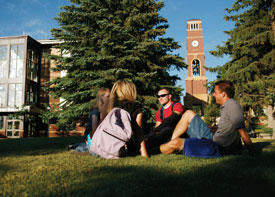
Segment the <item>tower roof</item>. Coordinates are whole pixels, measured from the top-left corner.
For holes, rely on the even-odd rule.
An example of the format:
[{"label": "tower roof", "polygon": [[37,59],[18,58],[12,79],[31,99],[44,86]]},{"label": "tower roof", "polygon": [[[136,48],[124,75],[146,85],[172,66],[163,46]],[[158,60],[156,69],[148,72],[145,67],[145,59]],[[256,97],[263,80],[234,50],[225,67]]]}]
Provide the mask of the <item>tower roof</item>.
[{"label": "tower roof", "polygon": [[194,21],[201,21],[201,19],[191,19],[189,20],[188,21],[188,22],[191,21],[189,22]]}]

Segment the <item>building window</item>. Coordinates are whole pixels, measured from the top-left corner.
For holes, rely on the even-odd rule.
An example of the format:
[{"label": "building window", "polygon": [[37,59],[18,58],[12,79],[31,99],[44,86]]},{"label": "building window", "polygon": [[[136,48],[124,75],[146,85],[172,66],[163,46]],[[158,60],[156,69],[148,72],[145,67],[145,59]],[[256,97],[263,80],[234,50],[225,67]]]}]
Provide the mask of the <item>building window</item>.
[{"label": "building window", "polygon": [[20,134],[20,124],[21,120],[16,118],[17,117],[13,115],[9,115],[8,117],[7,124],[6,136],[10,138],[19,138]]},{"label": "building window", "polygon": [[190,30],[198,30],[199,28],[199,24],[197,23],[192,23],[194,24],[190,24]]},{"label": "building window", "polygon": [[3,84],[0,84],[0,107],[7,105],[6,104],[6,88],[4,87],[7,87]]},{"label": "building window", "polygon": [[200,74],[200,61],[198,59],[194,59],[192,62],[193,75],[195,75],[199,76]]},{"label": "building window", "polygon": [[37,51],[36,51],[32,49],[28,49],[28,53],[27,68],[27,78],[36,82],[38,81],[37,72],[38,74],[38,55]]},{"label": "building window", "polygon": [[38,126],[36,122],[36,117],[33,115],[25,115],[25,136],[35,136],[35,135],[40,133],[36,132],[38,133],[35,132],[38,131],[37,125]]},{"label": "building window", "polygon": [[13,106],[21,107],[22,103],[22,84],[9,84],[8,102],[8,106],[15,107]]},{"label": "building window", "polygon": [[0,78],[6,78],[7,64],[7,57],[8,51],[7,53],[8,49],[8,46],[0,46]]},{"label": "building window", "polygon": [[28,103],[37,103],[37,94],[38,92],[36,87],[32,86],[29,85],[27,90],[27,94],[26,101]]},{"label": "building window", "polygon": [[0,116],[0,129],[3,129],[4,123],[4,116]]},{"label": "building window", "polygon": [[9,74],[9,78],[22,78],[23,74],[23,68],[24,50],[24,45],[11,45],[10,56],[10,63]]}]

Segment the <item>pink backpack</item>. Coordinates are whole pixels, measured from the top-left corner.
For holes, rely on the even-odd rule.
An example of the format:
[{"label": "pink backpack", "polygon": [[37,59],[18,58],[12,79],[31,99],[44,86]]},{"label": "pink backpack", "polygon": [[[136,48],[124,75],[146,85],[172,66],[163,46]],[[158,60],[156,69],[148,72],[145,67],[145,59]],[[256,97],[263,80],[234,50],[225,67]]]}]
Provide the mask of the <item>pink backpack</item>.
[{"label": "pink backpack", "polygon": [[120,154],[127,149],[126,144],[130,139],[132,134],[131,119],[130,114],[126,110],[118,108],[114,108],[109,112],[105,118],[97,128],[92,138],[91,143],[90,150],[101,157],[109,159],[110,158],[118,158],[122,155]]}]

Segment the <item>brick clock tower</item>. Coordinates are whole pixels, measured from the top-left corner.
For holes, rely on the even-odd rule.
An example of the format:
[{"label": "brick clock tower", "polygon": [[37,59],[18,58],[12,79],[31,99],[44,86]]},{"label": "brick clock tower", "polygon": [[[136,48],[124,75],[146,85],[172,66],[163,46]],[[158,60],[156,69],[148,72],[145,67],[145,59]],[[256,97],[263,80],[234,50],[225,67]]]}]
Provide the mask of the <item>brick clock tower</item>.
[{"label": "brick clock tower", "polygon": [[185,81],[186,83],[186,95],[184,98],[184,104],[187,108],[192,109],[199,113],[203,116],[203,109],[205,105],[209,102],[209,97],[207,89],[205,86],[209,80],[205,75],[205,56],[203,46],[202,22],[200,19],[187,20],[187,55],[186,59],[188,66],[188,75]]}]

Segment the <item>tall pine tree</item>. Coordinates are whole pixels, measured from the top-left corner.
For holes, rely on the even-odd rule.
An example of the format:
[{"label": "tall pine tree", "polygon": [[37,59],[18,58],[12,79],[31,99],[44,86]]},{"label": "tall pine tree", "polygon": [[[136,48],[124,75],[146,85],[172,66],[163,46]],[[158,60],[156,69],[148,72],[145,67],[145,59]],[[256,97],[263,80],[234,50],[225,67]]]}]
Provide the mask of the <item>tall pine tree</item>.
[{"label": "tall pine tree", "polygon": [[225,19],[235,22],[234,29],[224,32],[229,35],[229,39],[225,42],[223,46],[217,46],[217,50],[211,52],[213,55],[221,57],[224,55],[230,55],[231,60],[222,66],[209,70],[218,71],[221,78],[230,80],[235,84],[236,94],[236,99],[240,101],[246,111],[253,110],[256,115],[261,115],[262,107],[268,105],[274,105],[275,99],[275,35],[273,27],[274,29],[275,11],[275,5],[274,0],[236,0],[231,9],[226,9],[228,14]]},{"label": "tall pine tree", "polygon": [[84,120],[88,115],[91,102],[95,97],[98,90],[102,87],[106,87],[111,88],[114,82],[119,79],[124,78],[131,80],[136,84],[139,96],[138,100],[144,104],[145,108],[145,114],[144,119],[149,122],[153,122],[153,115],[156,111],[158,102],[155,95],[160,87],[164,86],[173,87],[178,95],[180,88],[174,86],[179,77],[175,76],[171,76],[168,71],[172,68],[180,70],[186,67],[182,57],[178,55],[172,54],[172,51],[181,47],[173,39],[164,37],[165,32],[168,27],[167,20],[159,15],[158,11],[165,5],[161,2],[157,2],[154,0],[71,0],[71,5],[61,7],[61,11],[56,19],[61,27],[52,29],[52,34],[55,39],[65,41],[58,46],[62,52],[64,56],[51,56],[56,62],[55,71],[66,71],[66,76],[49,81],[47,89],[52,97],[60,97],[65,100],[58,107],[58,111],[54,112],[57,122],[60,126],[69,125],[73,127],[75,122],[79,120]]}]

